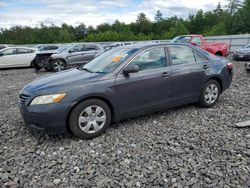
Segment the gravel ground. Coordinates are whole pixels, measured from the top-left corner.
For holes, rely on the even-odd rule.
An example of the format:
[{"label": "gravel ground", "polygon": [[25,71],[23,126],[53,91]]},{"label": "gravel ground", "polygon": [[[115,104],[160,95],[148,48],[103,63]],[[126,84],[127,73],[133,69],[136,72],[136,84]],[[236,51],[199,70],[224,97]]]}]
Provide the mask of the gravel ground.
[{"label": "gravel ground", "polygon": [[195,105],[187,105],[146,116],[131,119],[112,125],[104,135],[88,141],[78,139],[70,135],[62,135],[52,136],[32,131],[25,127],[21,118],[16,104],[18,99],[18,92],[24,85],[38,77],[48,74],[44,73],[35,74],[32,69],[23,69],[1,70],[0,75],[1,82],[0,91],[0,187],[135,187],[250,187],[250,128],[235,128],[233,123],[250,120],[250,74],[246,74],[242,62],[237,62],[234,68],[234,79],[230,89],[223,93],[217,105],[210,109],[199,108]]}]

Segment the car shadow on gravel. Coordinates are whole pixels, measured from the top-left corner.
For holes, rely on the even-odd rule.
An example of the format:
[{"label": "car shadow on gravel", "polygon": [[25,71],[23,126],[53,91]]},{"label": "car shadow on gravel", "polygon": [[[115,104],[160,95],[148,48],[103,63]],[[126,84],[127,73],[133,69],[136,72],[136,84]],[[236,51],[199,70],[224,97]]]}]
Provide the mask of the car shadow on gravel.
[{"label": "car shadow on gravel", "polygon": [[[138,116],[129,118],[127,119],[122,120],[118,122],[113,123],[110,127],[111,128],[115,129],[119,129],[120,126],[132,126],[134,125],[130,123],[133,121],[140,122],[151,121],[159,119],[163,116],[170,116],[175,115],[179,113],[185,112],[185,110],[190,109],[201,109],[203,108],[199,108],[197,104],[186,104],[180,106],[167,109],[158,111],[156,112],[150,113],[143,115]],[[204,107],[203,109],[205,109]]]},{"label": "car shadow on gravel", "polygon": [[[163,116],[170,116],[174,114],[181,113],[187,109],[193,108],[198,109],[200,108],[195,104],[186,104],[188,105],[183,105],[181,106],[152,113],[148,113],[148,114],[130,118],[126,119],[116,122],[112,123],[103,136],[105,136],[106,133],[107,135],[109,131],[116,131],[116,130],[121,128],[122,127],[128,128],[132,126],[134,126],[133,122],[141,123],[143,127],[144,122],[148,122],[159,119]],[[20,119],[18,122],[18,126],[22,127],[22,132],[21,130],[19,134],[26,134],[26,138],[27,137],[44,142],[42,141],[51,142],[59,142],[63,140],[67,140],[69,139],[73,141],[75,141],[82,140],[69,133],[49,134],[50,133],[40,132],[36,130],[29,129],[29,128],[25,126],[24,122]]]}]

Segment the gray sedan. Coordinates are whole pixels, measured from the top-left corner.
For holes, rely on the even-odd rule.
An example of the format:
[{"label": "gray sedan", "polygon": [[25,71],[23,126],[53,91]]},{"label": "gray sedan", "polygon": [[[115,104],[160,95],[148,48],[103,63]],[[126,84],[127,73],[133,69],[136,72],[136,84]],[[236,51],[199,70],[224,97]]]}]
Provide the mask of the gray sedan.
[{"label": "gray sedan", "polygon": [[112,122],[131,117],[145,114],[188,103],[198,103],[202,106],[207,107],[211,107],[215,105],[219,99],[220,94],[229,88],[232,80],[233,72],[232,63],[225,59],[219,58],[209,53],[188,44],[138,44],[119,47],[104,53],[85,65],[80,67],[42,78],[31,83],[24,87],[20,93],[20,100],[19,105],[22,116],[27,126],[41,131],[52,132],[64,132],[68,131],[81,138],[89,139],[98,136],[104,132]]},{"label": "gray sedan", "polygon": [[233,59],[236,61],[241,60],[250,60],[250,44],[249,44],[245,46],[244,47],[239,49],[235,51],[233,55]]},{"label": "gray sedan", "polygon": [[100,46],[96,44],[86,43],[79,43],[77,44],[73,44],[65,45],[56,50],[43,51],[38,53],[35,59],[36,64],[40,67],[44,67],[45,69],[50,70],[56,71],[56,72],[64,70],[73,66],[77,66],[85,64],[104,52],[104,49]]}]

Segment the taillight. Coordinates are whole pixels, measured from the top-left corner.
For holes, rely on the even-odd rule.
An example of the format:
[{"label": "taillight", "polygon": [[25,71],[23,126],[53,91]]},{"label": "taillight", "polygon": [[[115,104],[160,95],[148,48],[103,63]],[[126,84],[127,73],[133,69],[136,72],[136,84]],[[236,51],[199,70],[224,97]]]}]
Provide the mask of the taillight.
[{"label": "taillight", "polygon": [[233,69],[233,63],[227,63],[226,65],[228,69],[232,71]]}]

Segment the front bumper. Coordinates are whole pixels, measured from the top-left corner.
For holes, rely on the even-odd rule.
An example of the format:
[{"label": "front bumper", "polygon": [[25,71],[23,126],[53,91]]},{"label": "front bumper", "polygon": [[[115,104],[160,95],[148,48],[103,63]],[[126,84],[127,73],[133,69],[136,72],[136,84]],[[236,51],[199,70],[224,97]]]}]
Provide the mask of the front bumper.
[{"label": "front bumper", "polygon": [[22,117],[25,123],[25,125],[32,129],[37,130],[42,132],[46,132],[52,134],[62,133],[66,133],[67,131],[67,117],[71,108],[74,104],[61,104],[63,103],[50,104],[40,105],[28,106],[19,102],[19,107],[21,114]]}]

